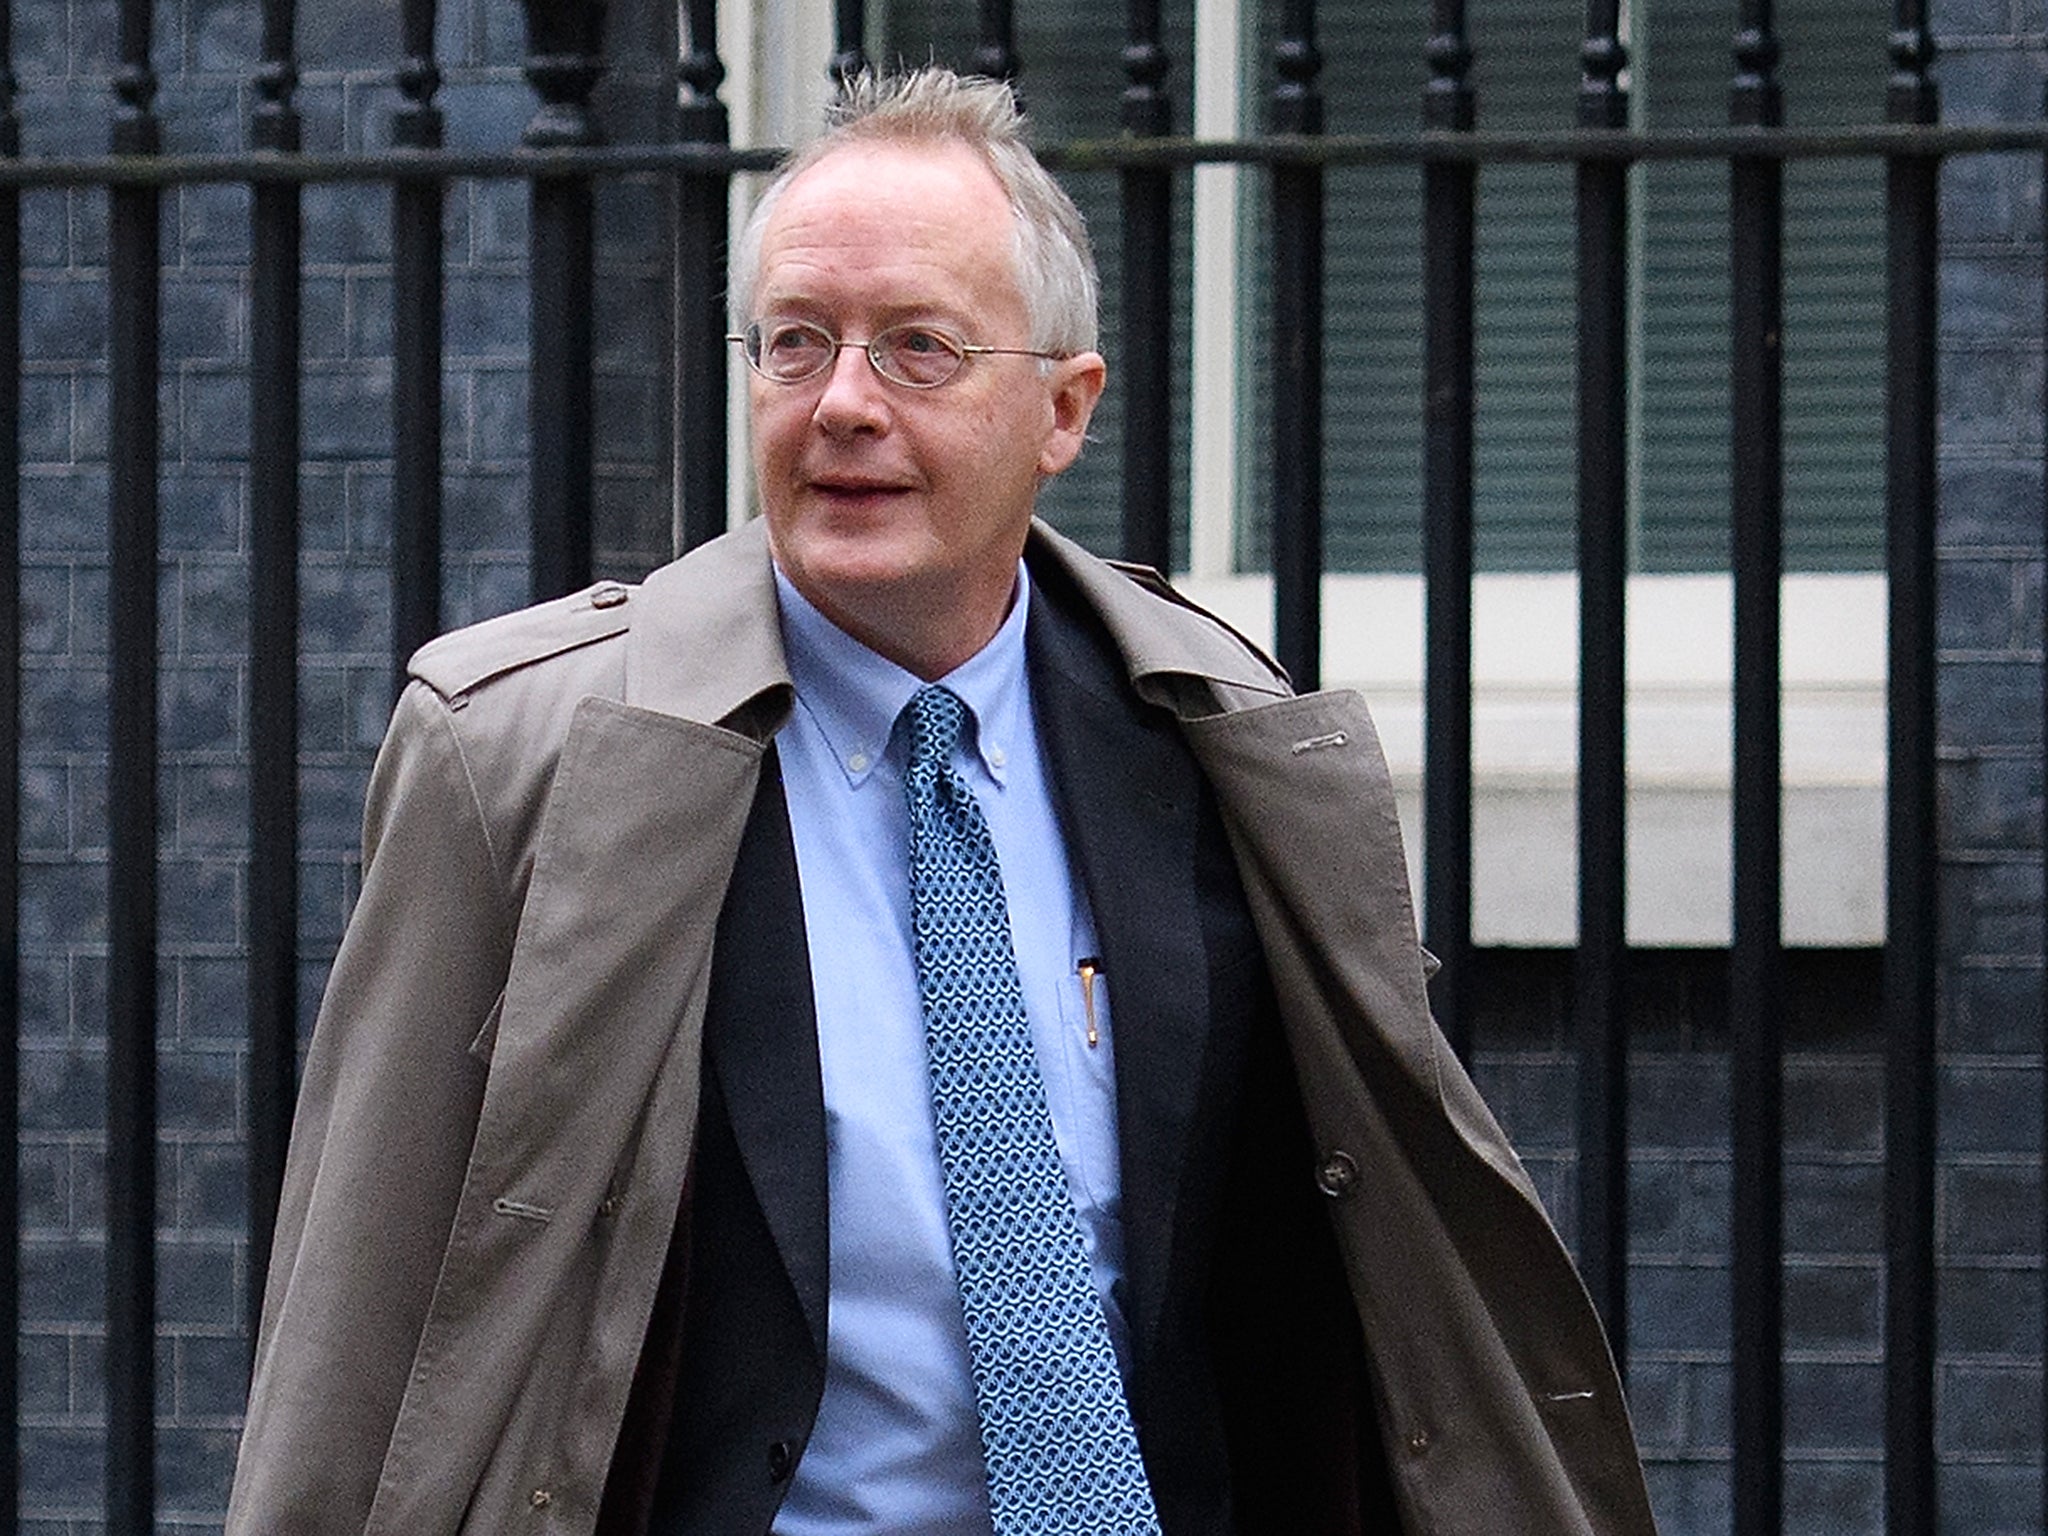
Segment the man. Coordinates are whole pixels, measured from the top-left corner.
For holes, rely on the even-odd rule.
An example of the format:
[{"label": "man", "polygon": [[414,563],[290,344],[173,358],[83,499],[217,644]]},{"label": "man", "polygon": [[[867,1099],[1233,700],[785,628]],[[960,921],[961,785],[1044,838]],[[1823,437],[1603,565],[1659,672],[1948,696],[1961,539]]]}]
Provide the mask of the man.
[{"label": "man", "polygon": [[1094,347],[1094,276],[1078,214],[1030,156],[1006,89],[931,71],[853,87],[836,128],[782,171],[736,251],[734,285],[764,519],[627,588],[613,584],[439,640],[417,656],[370,792],[362,889],[307,1061],[229,1529],[238,1532],[492,1532],[949,1536],[991,1532],[1557,1535],[1652,1530],[1624,1405],[1596,1320],[1519,1164],[1429,1021],[1390,789],[1369,721],[1353,697],[1292,695],[1276,669],[1219,624],[1031,523],[1036,488],[1076,458],[1106,370]]}]

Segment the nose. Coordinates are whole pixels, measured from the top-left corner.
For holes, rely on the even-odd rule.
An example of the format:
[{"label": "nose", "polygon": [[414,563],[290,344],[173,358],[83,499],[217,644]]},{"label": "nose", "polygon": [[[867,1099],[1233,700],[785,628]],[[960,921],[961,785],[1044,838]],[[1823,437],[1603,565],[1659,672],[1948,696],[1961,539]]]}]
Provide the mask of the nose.
[{"label": "nose", "polygon": [[887,428],[887,405],[884,382],[870,364],[864,345],[842,342],[827,374],[814,411],[814,421],[830,436],[841,437],[864,433],[879,433]]}]

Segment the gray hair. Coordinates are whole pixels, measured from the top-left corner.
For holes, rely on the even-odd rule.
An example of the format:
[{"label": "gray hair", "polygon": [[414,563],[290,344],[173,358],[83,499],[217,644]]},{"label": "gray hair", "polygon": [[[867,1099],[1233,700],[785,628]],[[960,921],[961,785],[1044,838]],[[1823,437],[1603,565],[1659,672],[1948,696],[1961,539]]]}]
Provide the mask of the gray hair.
[{"label": "gray hair", "polygon": [[787,158],[754,208],[731,253],[729,294],[736,328],[749,319],[766,224],[792,179],[839,149],[855,144],[961,144],[980,155],[1005,193],[1014,214],[1013,262],[1034,348],[1067,356],[1096,348],[1098,276],[1084,220],[1067,193],[1039,162],[1025,141],[1025,120],[1007,84],[929,65],[896,77],[864,72],[848,79],[828,112],[825,132]]}]

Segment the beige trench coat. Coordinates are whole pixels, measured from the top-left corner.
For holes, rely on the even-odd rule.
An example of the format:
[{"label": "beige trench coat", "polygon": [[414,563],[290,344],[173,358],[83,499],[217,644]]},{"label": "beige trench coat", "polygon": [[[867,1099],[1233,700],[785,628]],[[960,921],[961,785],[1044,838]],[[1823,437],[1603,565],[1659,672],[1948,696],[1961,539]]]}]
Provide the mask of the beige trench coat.
[{"label": "beige trench coat", "polygon": [[[759,524],[658,571],[639,589],[611,584],[437,640],[418,655],[370,786],[362,890],[323,1002],[298,1107],[228,1528],[236,1536],[373,1532],[378,1536],[583,1536],[592,1529],[686,1172],[696,1109],[710,942],[765,746],[791,706]],[[1293,697],[1273,669],[1225,628],[1036,528],[1033,556],[1066,563],[1122,648],[1138,691],[1175,711],[1219,799],[1270,965],[1380,1398],[1390,1463],[1409,1536],[1643,1536],[1653,1530],[1627,1413],[1596,1318],[1519,1162],[1430,1019],[1388,774],[1363,702],[1344,692]]]}]

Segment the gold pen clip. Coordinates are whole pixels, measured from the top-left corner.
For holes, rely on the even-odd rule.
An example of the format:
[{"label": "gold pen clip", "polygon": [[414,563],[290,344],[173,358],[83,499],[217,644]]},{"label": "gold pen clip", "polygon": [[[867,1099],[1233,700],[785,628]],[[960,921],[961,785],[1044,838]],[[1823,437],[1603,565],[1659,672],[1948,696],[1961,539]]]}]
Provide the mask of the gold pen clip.
[{"label": "gold pen clip", "polygon": [[1101,960],[1095,956],[1087,956],[1077,961],[1077,971],[1081,984],[1086,1024],[1086,1041],[1092,1049],[1099,1045],[1095,995],[1095,984],[1101,972]]}]

